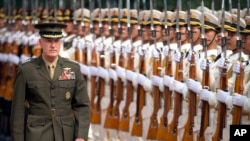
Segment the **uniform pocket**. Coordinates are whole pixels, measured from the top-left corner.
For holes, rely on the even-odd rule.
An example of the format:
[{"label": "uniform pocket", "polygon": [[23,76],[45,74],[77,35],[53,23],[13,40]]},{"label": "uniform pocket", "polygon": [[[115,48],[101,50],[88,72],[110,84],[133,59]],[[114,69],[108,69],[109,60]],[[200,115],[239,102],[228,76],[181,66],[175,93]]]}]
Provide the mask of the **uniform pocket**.
[{"label": "uniform pocket", "polygon": [[59,81],[58,84],[59,90],[58,88],[59,94],[61,95],[60,99],[61,97],[61,100],[68,102],[71,102],[75,89],[75,82],[74,80],[70,80],[68,81]]},{"label": "uniform pocket", "polygon": [[32,141],[41,139],[42,135],[44,130],[48,130],[47,129],[46,125],[47,126],[49,127],[48,123],[51,122],[49,118],[49,117],[40,116],[30,115],[29,115],[27,120],[26,129],[26,140],[28,141]]},{"label": "uniform pocket", "polygon": [[28,100],[29,99],[37,100],[41,99],[40,96],[41,93],[47,93],[47,91],[49,87],[49,83],[45,81],[28,81],[27,84],[27,90],[28,92],[26,96]]}]

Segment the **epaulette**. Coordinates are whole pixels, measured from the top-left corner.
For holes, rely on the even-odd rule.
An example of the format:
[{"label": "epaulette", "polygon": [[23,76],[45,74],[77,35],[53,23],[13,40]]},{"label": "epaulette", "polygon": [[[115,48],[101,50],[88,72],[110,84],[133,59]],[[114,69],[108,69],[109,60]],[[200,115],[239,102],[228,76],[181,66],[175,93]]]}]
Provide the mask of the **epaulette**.
[{"label": "epaulette", "polygon": [[29,58],[27,59],[23,62],[19,65],[24,65],[28,63],[29,62],[30,62],[35,58]]},{"label": "epaulette", "polygon": [[74,60],[67,58],[63,58],[64,61],[74,63],[78,64],[78,62]]}]

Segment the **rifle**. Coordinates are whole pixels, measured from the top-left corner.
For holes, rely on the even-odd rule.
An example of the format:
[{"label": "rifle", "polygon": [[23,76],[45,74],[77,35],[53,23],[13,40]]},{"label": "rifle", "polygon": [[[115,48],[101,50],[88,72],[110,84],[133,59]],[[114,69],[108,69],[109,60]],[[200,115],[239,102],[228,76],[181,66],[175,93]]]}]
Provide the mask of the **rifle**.
[{"label": "rifle", "polygon": [[[244,83],[243,85],[244,79],[244,68],[241,66],[243,66],[242,62],[241,62],[240,73],[237,73],[236,75],[235,86],[235,90],[234,88],[235,93],[237,93],[243,95],[244,85],[243,87]],[[233,111],[233,115],[232,124],[237,125],[241,124],[242,108],[242,107],[235,105],[234,104]],[[238,26],[241,26],[237,24],[237,48],[241,50],[240,51],[238,61],[241,61],[241,57],[242,52],[241,43],[239,32],[240,27]],[[237,21],[241,20],[240,19],[239,13],[240,4],[239,0],[238,0],[238,4]]]},{"label": "rifle", "polygon": [[[217,122],[217,126],[212,138],[214,141],[218,141],[222,139],[223,129],[225,127],[226,123],[226,112],[227,114],[226,108],[226,104],[219,101],[218,100]],[[228,87],[227,85],[228,81],[227,74],[227,66],[226,68],[227,62],[225,62],[224,67],[221,72],[220,77],[220,89],[224,91],[227,91]],[[224,34],[224,1],[222,1],[222,31]],[[223,33],[222,36],[222,47],[224,50],[224,58],[226,58],[226,48],[225,41],[223,41],[224,40],[225,40]]]},{"label": "rifle", "polygon": [[[105,120],[104,127],[107,128],[118,129],[119,123],[119,111],[118,107],[119,105],[117,103],[120,103],[120,99],[119,102],[118,102],[118,98],[115,97],[117,97],[116,88],[115,80],[111,79],[110,80],[110,103],[107,109],[106,119]],[[110,56],[110,65],[111,63],[110,69],[112,69],[112,65],[115,64],[115,52],[113,51]]]},{"label": "rifle", "polygon": [[[168,124],[167,140],[176,141],[177,139],[177,129],[179,116],[181,115],[182,111],[181,112],[182,104],[182,100],[183,98],[181,93],[175,92],[174,95],[174,112],[173,119],[169,125]],[[183,52],[182,54],[180,49],[181,45],[181,34],[179,30],[179,18],[180,4],[180,0],[178,0],[177,3],[177,12],[176,31],[176,37],[178,42],[177,42],[179,50],[181,54],[180,62],[176,62],[176,70],[175,80],[182,82],[183,82]]]},{"label": "rifle", "polygon": [[[130,1],[127,1],[128,17],[127,16],[128,21],[127,25],[128,29],[128,33],[130,38],[130,43],[131,49],[129,48],[127,52],[127,61],[126,72],[127,76],[126,85],[126,93],[125,105],[122,111],[122,114],[120,122],[119,130],[126,131],[124,132],[129,132],[130,130],[130,118],[129,107],[132,101],[133,101],[134,87],[132,81],[132,76],[129,74],[134,73],[134,54],[135,56],[134,48],[135,48],[132,43],[133,39],[132,34],[132,29],[130,21],[131,17],[130,14]],[[137,3],[133,3],[138,6],[139,2],[138,1],[134,1]],[[137,15],[138,17],[138,12]],[[138,18],[139,20],[139,17]]]},{"label": "rifle", "polygon": [[[170,87],[164,86],[163,96],[164,100],[163,114],[160,118],[160,125],[159,123],[156,137],[157,140],[167,140],[166,135],[167,131],[168,133],[168,127],[167,129],[168,123],[168,113],[171,107],[171,99],[172,91],[168,88]],[[164,60],[165,70],[165,75],[172,76],[172,59],[171,50],[170,52],[169,50],[168,55],[166,55]],[[169,36],[169,31],[167,24],[167,4],[166,0],[164,0],[164,21],[166,37],[167,36]],[[169,37],[168,38],[167,44],[169,48],[169,45],[170,41]]]},{"label": "rifle", "polygon": [[[158,127],[158,123],[157,114],[160,107],[160,91],[158,86],[153,86],[153,91],[154,107],[153,112],[150,118],[150,122],[147,136],[147,139],[156,139]],[[160,63],[160,58],[154,58],[153,67],[153,75],[156,75],[154,76],[159,77],[160,75],[159,69]]]},{"label": "rifle", "polygon": [[[94,100],[93,106],[91,112],[91,123],[96,124],[101,124],[101,100],[104,95],[105,85],[105,80],[103,78],[99,77],[98,78],[97,83],[97,87],[95,92],[96,100],[97,98],[96,102],[96,104]],[[101,51],[100,54],[99,58],[100,62],[100,67],[104,67],[105,65],[104,51]]]},{"label": "rifle", "polygon": [[[186,123],[184,129],[183,141],[192,141],[194,137],[193,136],[194,118],[196,114],[196,93],[190,90],[189,91],[189,105],[188,109],[189,109],[187,122]],[[192,54],[190,62],[189,78],[193,79],[194,81],[196,78],[196,70],[195,57],[194,53],[193,46],[192,32],[190,28],[190,15],[191,17],[190,10],[190,0],[188,2],[187,18],[188,24],[188,36],[191,43],[191,52]]]},{"label": "rifle", "polygon": [[[95,75],[91,75],[90,82],[91,80],[91,89],[90,87],[91,91],[90,97],[91,101],[90,99],[91,107],[95,106],[94,105],[94,101],[96,92],[95,91],[97,83],[96,80],[97,82],[97,76]],[[91,67],[98,67],[97,66],[97,59],[96,46],[92,51]],[[97,68],[93,68],[95,69]]]},{"label": "rifle", "polygon": [[[152,92],[154,103],[153,107],[154,106],[152,115],[150,117],[150,122],[148,131],[147,135],[147,139],[156,139],[157,131],[158,127],[158,123],[157,114],[160,107],[160,91],[158,86],[154,85],[153,86],[153,92]],[[160,76],[160,72],[158,72],[158,68],[160,67],[161,57],[160,58],[160,53],[157,49],[156,42],[156,32],[154,28],[153,21],[153,0],[150,0],[151,18],[151,31],[152,37],[154,41],[154,47],[156,47],[152,50],[154,50],[158,53],[158,57],[154,56],[153,61],[153,77],[157,77]]]},{"label": "rifle", "polygon": [[[125,106],[124,106],[120,121],[119,126],[119,130],[125,131],[129,131],[130,119],[129,106],[130,104],[133,100],[133,96],[134,88],[132,82],[133,81],[127,80],[126,89],[126,93],[127,91],[126,97]],[[126,70],[129,71],[133,71],[134,67],[134,56],[133,52],[134,54],[133,50],[131,53],[128,53],[128,57]]]},{"label": "rifle", "polygon": [[[109,105],[107,109],[106,119],[105,120],[104,127],[107,128],[118,129],[119,127],[119,105],[121,101],[122,98],[117,96],[120,93],[117,93],[116,80],[112,79],[110,79],[110,101]],[[112,38],[112,43],[110,47],[109,47],[112,52],[111,51],[110,60],[110,71],[114,71],[113,68],[113,64],[117,63],[116,62],[116,56],[115,51],[113,48],[113,40]],[[108,13],[109,31],[111,36],[113,36],[113,33],[111,27],[111,15],[110,2],[109,0],[107,1]]]},{"label": "rifle", "polygon": [[[200,129],[199,133],[197,137],[197,141],[205,141],[205,137],[204,134],[206,129],[209,125],[209,113],[210,109],[209,104],[207,101],[201,100],[201,118]],[[207,39],[205,38],[204,23],[204,4],[203,0],[201,2],[202,13],[201,18],[202,27],[201,25],[202,44],[204,49],[205,56],[205,59],[207,59]],[[210,82],[209,75],[209,66],[207,61],[206,69],[204,71],[203,69],[202,80],[202,86],[204,89],[208,89],[209,87]]]},{"label": "rifle", "polygon": [[[168,130],[168,113],[171,108],[171,98],[172,92],[169,87],[165,86],[164,87],[164,93],[163,91],[164,103],[163,114],[160,118],[160,125],[159,123],[156,137],[157,140],[167,140],[166,135],[166,134]],[[167,56],[166,56],[164,60],[165,68],[165,75],[172,76],[172,56],[170,50]]]},{"label": "rifle", "polygon": [[[135,120],[133,124],[131,135],[134,136],[142,136],[142,126],[143,124],[141,112],[145,104],[145,91],[142,85],[140,84],[138,84],[137,91],[136,108]],[[140,56],[139,65],[139,73],[142,75],[146,74],[145,63],[144,55],[142,55]]]},{"label": "rifle", "polygon": [[[84,41],[84,46],[82,50],[83,50],[82,64],[88,65],[87,64],[87,57],[88,59],[87,54],[87,45],[86,47],[87,43],[87,40],[85,38],[86,34],[85,33],[84,35],[83,39]],[[84,27],[85,26],[84,19],[85,18],[84,15],[85,1],[83,0],[81,0],[81,6],[82,12],[81,16],[82,20],[81,22],[81,26]],[[85,28],[83,28],[83,30],[84,34],[85,32]],[[87,77],[86,75],[85,78]]]},{"label": "rifle", "polygon": [[[241,61],[240,73],[237,73],[236,75],[235,86],[235,90],[234,88],[235,93],[237,93],[243,95],[244,85],[243,87],[244,73],[244,68],[242,67],[242,63]],[[232,122],[233,125],[237,125],[241,124],[242,111],[242,107],[235,105],[234,104],[233,111],[233,115],[232,113],[233,117]],[[240,41],[237,41],[237,44],[239,44],[238,42]]]}]

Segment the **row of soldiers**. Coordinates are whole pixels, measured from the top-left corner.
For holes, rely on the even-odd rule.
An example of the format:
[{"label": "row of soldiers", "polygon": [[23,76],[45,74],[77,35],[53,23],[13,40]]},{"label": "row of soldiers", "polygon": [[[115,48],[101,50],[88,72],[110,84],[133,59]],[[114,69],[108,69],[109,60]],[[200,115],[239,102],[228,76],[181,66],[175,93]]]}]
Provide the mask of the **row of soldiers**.
[{"label": "row of soldiers", "polygon": [[[64,43],[61,48],[60,55],[77,61],[81,67],[81,71],[86,79],[87,83],[89,96],[91,100],[91,123],[89,134],[89,140],[186,140],[229,140],[229,126],[234,123],[234,116],[239,116],[241,122],[236,124],[249,124],[250,98],[249,90],[250,86],[249,62],[250,26],[250,17],[242,11],[232,10],[232,12],[222,11],[214,11],[204,8],[191,9],[189,12],[180,10],[175,11],[143,10],[112,8],[97,8],[91,12],[87,7],[74,10],[68,9],[62,10],[58,9],[55,14],[48,14],[47,9],[41,10],[40,14],[34,18],[34,14],[27,14],[24,18],[22,10],[17,10],[16,15],[10,18],[6,16],[3,9],[0,15],[1,41],[0,51],[1,79],[0,95],[1,101],[1,133],[9,135],[8,119],[10,115],[11,101],[13,92],[12,88],[18,64],[24,62],[31,57],[37,57],[42,53],[38,42],[39,34],[33,29],[33,24],[39,22],[62,22],[67,24],[67,28],[62,31],[66,34],[63,39]],[[236,110],[241,108],[242,112],[234,114]],[[239,22],[237,19],[240,15]]]}]

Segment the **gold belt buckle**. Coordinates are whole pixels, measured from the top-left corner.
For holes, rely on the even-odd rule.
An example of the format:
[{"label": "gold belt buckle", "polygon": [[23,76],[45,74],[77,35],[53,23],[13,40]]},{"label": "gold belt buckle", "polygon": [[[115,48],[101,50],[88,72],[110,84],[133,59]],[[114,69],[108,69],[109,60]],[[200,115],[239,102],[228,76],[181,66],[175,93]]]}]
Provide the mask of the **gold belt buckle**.
[{"label": "gold belt buckle", "polygon": [[54,109],[51,109],[51,116],[54,117],[56,116],[56,109],[52,108]]}]

